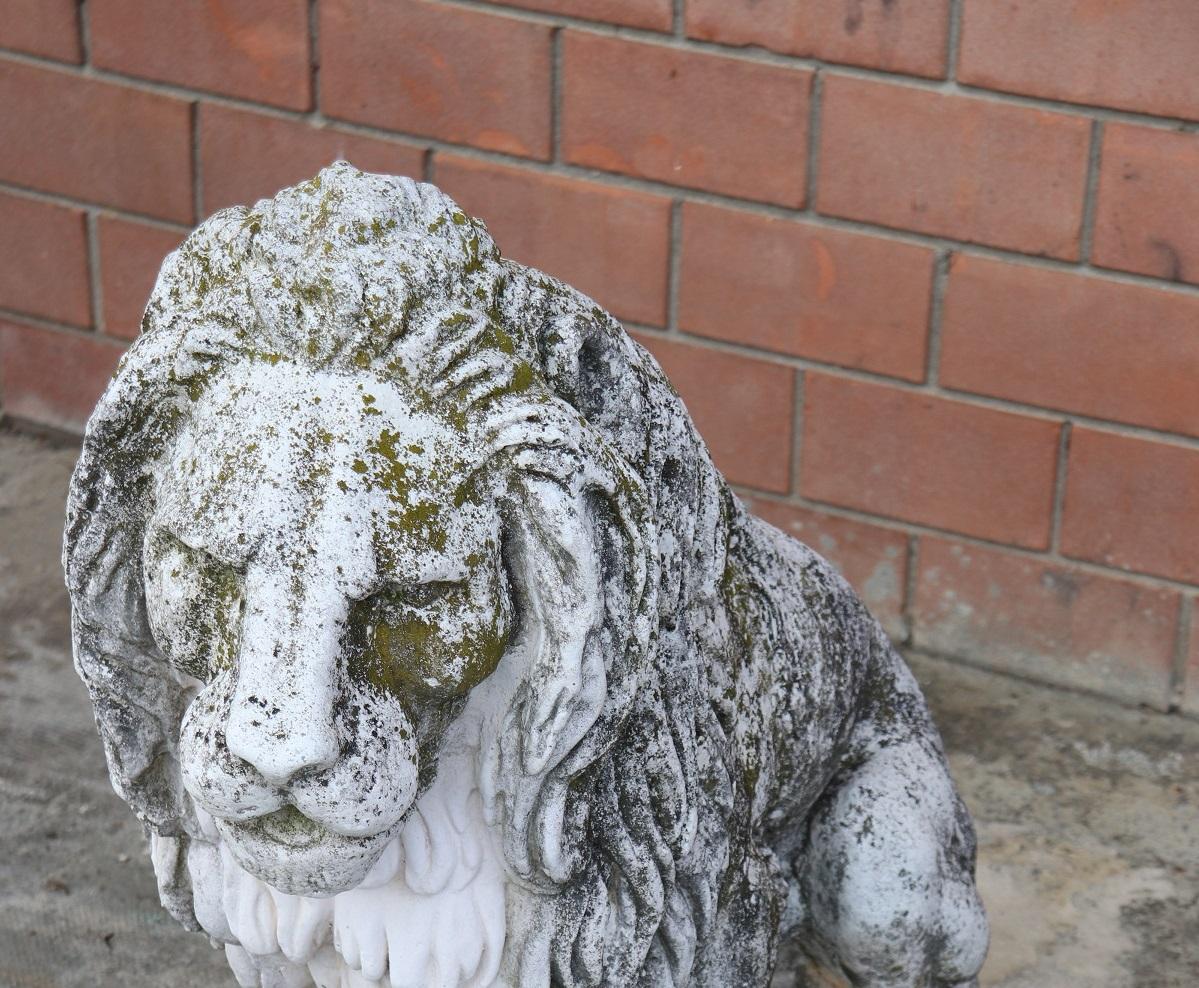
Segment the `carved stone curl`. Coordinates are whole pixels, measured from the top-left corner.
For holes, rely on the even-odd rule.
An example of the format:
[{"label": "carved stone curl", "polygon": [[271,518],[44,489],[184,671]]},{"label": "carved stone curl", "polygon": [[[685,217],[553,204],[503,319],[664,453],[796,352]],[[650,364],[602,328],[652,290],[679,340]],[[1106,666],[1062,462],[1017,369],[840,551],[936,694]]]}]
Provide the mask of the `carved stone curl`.
[{"label": "carved stone curl", "polygon": [[682,404],[653,359],[587,297],[542,274],[502,259],[486,230],[434,187],[338,165],[266,202],[216,213],[165,260],[138,338],[91,418],[70,494],[64,561],[73,604],[75,663],[91,694],[114,786],[146,825],[163,904],[179,921],[221,943],[242,986],[763,986],[782,937],[798,938],[812,984],[943,987],[972,985],[986,950],[986,923],[973,885],[974,838],[918,687],[851,589],[816,553],[748,514],[715,469]]}]

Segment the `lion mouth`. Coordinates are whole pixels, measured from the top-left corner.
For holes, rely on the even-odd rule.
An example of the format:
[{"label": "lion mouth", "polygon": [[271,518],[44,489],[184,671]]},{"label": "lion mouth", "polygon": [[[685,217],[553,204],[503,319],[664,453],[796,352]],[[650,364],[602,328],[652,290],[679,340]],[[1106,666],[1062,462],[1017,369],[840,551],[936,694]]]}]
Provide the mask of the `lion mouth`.
[{"label": "lion mouth", "polygon": [[240,822],[217,818],[213,823],[235,859],[246,871],[280,891],[291,894],[326,896],[357,886],[366,876],[395,834],[389,831],[367,837],[350,837],[339,835],[290,805],[250,820]]},{"label": "lion mouth", "polygon": [[326,840],[329,832],[323,826],[304,814],[294,806],[289,805],[250,821],[242,826],[254,829],[258,835],[293,850],[301,850],[310,848]]}]

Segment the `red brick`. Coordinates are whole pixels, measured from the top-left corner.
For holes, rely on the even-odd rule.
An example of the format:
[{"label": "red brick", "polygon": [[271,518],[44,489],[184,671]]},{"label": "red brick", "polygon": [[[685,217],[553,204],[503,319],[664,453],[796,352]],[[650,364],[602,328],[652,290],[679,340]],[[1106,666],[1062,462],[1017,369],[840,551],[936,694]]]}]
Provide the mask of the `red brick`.
[{"label": "red brick", "polygon": [[151,14],[142,0],[89,0],[89,16],[92,60],[99,68],[301,110],[308,109],[312,104],[308,7],[306,0],[178,0],[157,6]]},{"label": "red brick", "polygon": [[670,201],[660,197],[457,158],[438,156],[436,182],[469,212],[482,217],[506,256],[538,268],[587,293],[620,318],[651,325],[665,324],[670,218]]},{"label": "red brick", "polygon": [[113,373],[124,346],[114,341],[90,335],[32,327],[0,320],[0,401],[6,415],[81,434],[86,420]]},{"label": "red brick", "polygon": [[686,25],[689,37],[731,45],[757,45],[780,53],[924,76],[945,76],[949,0],[925,0],[899,5],[890,0],[807,0],[802,4],[792,0],[687,0]]},{"label": "red brick", "polygon": [[1199,450],[1075,427],[1071,439],[1061,539],[1062,554],[1111,566],[1199,584],[1199,520],[1195,496],[1199,488]]},{"label": "red brick", "polygon": [[1077,259],[1091,122],[1076,117],[909,87],[832,75],[825,82],[817,205],[820,212],[888,226],[1066,259]]},{"label": "red brick", "polygon": [[82,327],[91,326],[91,314],[85,221],[81,211],[0,193],[0,307],[15,310]]},{"label": "red brick", "polygon": [[326,0],[320,6],[321,83],[323,108],[329,115],[383,127],[543,160],[550,155],[551,28],[545,25],[414,0]]},{"label": "red brick", "polygon": [[546,12],[561,15],[663,31],[671,30],[673,17],[671,0],[491,0],[496,4]]},{"label": "red brick", "polygon": [[717,466],[729,481],[772,492],[787,493],[790,482],[795,372],[789,367],[654,336],[637,335],[636,340],[650,350],[682,397]]},{"label": "red brick", "polygon": [[890,636],[897,640],[905,639],[907,631],[903,616],[904,594],[908,556],[907,537],[900,532],[759,497],[745,497],[746,505],[753,513],[819,552],[840,571],[859,594]]},{"label": "red brick", "polygon": [[811,72],[742,60],[568,31],[564,34],[562,92],[562,155],[571,163],[747,198],[797,206],[804,202],[805,152]]},{"label": "red brick", "polygon": [[99,221],[99,242],[103,325],[106,333],[125,339],[132,339],[139,332],[141,318],[163,260],[183,239],[183,234],[158,227],[111,217],[102,217]]},{"label": "red brick", "polygon": [[811,359],[879,372],[915,381],[923,379],[934,252],[928,249],[890,240],[689,202],[684,206],[679,321],[687,331]]},{"label": "red brick", "polygon": [[318,127],[301,122],[205,104],[200,107],[200,143],[203,210],[209,212],[235,204],[250,204],[261,198],[271,196],[284,187],[306,180],[335,160],[343,159],[366,171],[405,175],[419,179],[423,173],[424,149],[406,143],[363,136],[328,127]]},{"label": "red brick", "polygon": [[78,17],[78,0],[0,0],[0,47],[13,49],[47,57],[77,63],[82,61]]},{"label": "red brick", "polygon": [[1199,214],[1199,134],[1187,134],[1109,123],[1104,133],[1092,255],[1095,264],[1167,279],[1199,284],[1199,230],[1192,219]]},{"label": "red brick", "polygon": [[800,493],[812,499],[1034,549],[1048,546],[1059,426],[1055,423],[961,403],[922,393],[809,372],[806,376]]},{"label": "red brick", "polygon": [[944,386],[1151,428],[1199,435],[1199,298],[1179,293],[960,254],[952,260],[943,315],[940,380]]},{"label": "red brick", "polygon": [[1048,563],[1041,559],[922,536],[919,549],[913,636],[915,646],[1019,675],[1165,708],[1168,704],[1180,598],[1177,592],[1095,574],[1074,566]]},{"label": "red brick", "polygon": [[184,101],[60,72],[0,60],[0,180],[182,222],[192,221],[190,130],[190,106]]},{"label": "red brick", "polygon": [[1199,120],[1199,6],[1192,0],[1155,0],[1151,3],[1104,0],[1074,0],[1068,3],[1048,3],[1037,0],[972,0],[964,5],[957,78],[972,85],[1037,96]]}]

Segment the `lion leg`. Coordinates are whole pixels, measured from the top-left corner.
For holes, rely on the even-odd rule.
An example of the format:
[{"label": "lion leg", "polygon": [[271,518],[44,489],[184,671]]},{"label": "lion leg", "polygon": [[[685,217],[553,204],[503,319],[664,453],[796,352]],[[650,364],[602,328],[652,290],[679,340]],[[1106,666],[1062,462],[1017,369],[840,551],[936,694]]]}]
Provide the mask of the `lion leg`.
[{"label": "lion leg", "polygon": [[986,955],[987,923],[973,883],[974,837],[970,820],[955,791],[938,747],[920,734],[879,749],[823,796],[811,823],[809,845],[798,872],[807,915],[804,930],[814,949],[809,954],[820,958],[859,988],[971,988]]}]

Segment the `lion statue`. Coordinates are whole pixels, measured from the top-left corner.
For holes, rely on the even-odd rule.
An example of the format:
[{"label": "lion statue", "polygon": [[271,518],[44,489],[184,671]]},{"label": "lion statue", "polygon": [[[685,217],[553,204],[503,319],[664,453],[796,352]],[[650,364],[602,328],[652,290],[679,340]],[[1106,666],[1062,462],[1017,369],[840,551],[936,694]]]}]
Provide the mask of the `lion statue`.
[{"label": "lion statue", "polygon": [[502,259],[487,230],[433,186],[336,165],[269,200],[216,213],[164,261],[137,339],[91,417],[70,492],[64,550],[76,666],[91,696],[115,789],[145,823],[162,902],[177,920],[223,946],[240,985],[393,988],[767,985],[783,940],[797,944],[804,984],[926,988],[973,986],[987,948],[986,921],[974,887],[974,829],[949,777],[940,740],[913,677],[846,582],[814,552],[749,514],[714,467],[681,402],[654,360],[589,298],[541,273]]}]

